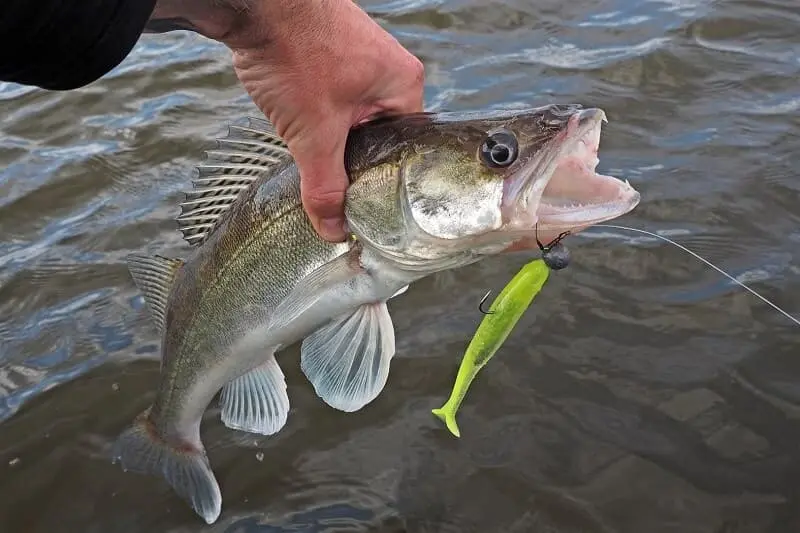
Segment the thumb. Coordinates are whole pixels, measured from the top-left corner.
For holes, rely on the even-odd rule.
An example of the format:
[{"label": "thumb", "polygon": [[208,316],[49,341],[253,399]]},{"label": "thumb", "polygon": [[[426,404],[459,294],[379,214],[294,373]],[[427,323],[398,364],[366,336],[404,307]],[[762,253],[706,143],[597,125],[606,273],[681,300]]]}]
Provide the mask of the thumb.
[{"label": "thumb", "polygon": [[344,153],[347,134],[347,126],[321,129],[324,134],[307,137],[296,147],[290,147],[294,153],[301,181],[301,196],[304,207],[314,228],[323,239],[332,242],[340,242],[346,239],[344,209],[345,193],[349,183],[344,166]]}]

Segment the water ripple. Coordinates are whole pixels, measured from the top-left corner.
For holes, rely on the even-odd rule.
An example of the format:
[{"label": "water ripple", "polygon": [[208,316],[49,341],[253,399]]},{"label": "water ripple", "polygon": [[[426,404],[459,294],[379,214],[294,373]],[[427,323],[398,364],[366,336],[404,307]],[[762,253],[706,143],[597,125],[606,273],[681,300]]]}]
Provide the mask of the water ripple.
[{"label": "water ripple", "polygon": [[598,49],[582,49],[570,43],[561,43],[554,40],[550,40],[540,47],[502,55],[497,55],[466,64],[462,68],[467,68],[478,65],[489,64],[506,64],[510,62],[540,64],[556,68],[575,69],[589,69],[610,63],[616,60],[644,55],[665,45],[670,41],[665,38],[655,38],[633,46],[610,47]]},{"label": "water ripple", "polygon": [[[499,289],[529,257],[495,258],[420,282],[391,304],[399,350],[386,388],[375,402],[355,415],[338,413],[320,401],[298,367],[296,348],[281,356],[293,409],[287,428],[275,437],[257,439],[225,429],[213,404],[202,430],[225,496],[221,521],[205,529],[159,480],[121,473],[108,462],[109,446],[120,430],[151,401],[158,374],[158,336],[124,265],[127,253],[145,250],[186,251],[173,219],[202,150],[234,120],[258,112],[234,77],[228,49],[187,32],[144,36],[127,59],[101,80],[77,91],[52,93],[0,82],[0,312],[0,468],[0,529],[9,533],[58,531],[352,531],[578,531],[630,533],[672,531],[795,531],[800,507],[795,486],[800,470],[800,365],[797,330],[765,304],[678,249],[650,237],[598,227],[572,239],[573,263],[548,285],[474,385],[461,410],[462,437],[454,440],[429,413],[447,394],[463,351],[480,318],[475,305],[487,288]],[[522,108],[561,100],[602,106],[610,117],[601,144],[600,171],[629,179],[642,193],[642,203],[620,222],[676,239],[749,284],[795,316],[800,315],[800,184],[796,171],[800,12],[791,0],[594,0],[590,2],[495,0],[376,0],[363,6],[427,64],[427,109]]]}]

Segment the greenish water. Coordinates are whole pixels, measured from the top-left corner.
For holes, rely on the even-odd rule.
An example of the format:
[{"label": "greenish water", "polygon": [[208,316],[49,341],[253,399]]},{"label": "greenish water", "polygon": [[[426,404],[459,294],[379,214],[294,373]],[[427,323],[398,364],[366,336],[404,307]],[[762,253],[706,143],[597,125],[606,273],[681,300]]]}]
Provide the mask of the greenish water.
[{"label": "greenish water", "polygon": [[[388,385],[377,401],[355,415],[336,412],[319,400],[299,370],[296,347],[281,355],[293,408],[289,424],[277,437],[256,439],[223,428],[215,405],[208,411],[202,434],[223,491],[223,513],[215,526],[205,526],[159,479],[124,473],[107,459],[111,441],[153,398],[158,369],[156,336],[125,267],[125,256],[134,250],[185,251],[173,219],[202,151],[231,122],[256,111],[231,72],[228,51],[189,33],[144,37],[128,60],[101,81],[79,91],[62,94],[0,84],[0,531],[7,533],[74,532],[167,532],[596,533],[794,533],[800,528],[800,330],[769,307],[672,246],[616,230],[596,229],[571,239],[572,266],[554,275],[497,356],[482,372],[458,415],[463,438],[455,440],[429,412],[447,397],[462,353],[481,318],[476,306],[487,289],[499,290],[529,257],[497,258],[423,281],[391,303],[399,345]],[[743,279],[795,316],[800,316],[800,82],[800,9],[794,1],[619,0],[563,1],[397,0],[362,4],[427,65],[427,107],[453,110],[576,102],[605,108],[610,119],[601,142],[599,171],[627,178],[642,194],[642,204],[618,222],[670,235]]]}]

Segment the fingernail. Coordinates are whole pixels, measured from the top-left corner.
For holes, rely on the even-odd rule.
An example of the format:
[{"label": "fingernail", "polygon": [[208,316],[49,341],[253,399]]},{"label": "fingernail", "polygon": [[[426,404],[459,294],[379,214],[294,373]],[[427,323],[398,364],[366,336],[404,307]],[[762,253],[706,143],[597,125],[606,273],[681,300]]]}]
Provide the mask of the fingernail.
[{"label": "fingernail", "polygon": [[325,238],[340,241],[345,238],[345,234],[343,221],[338,217],[332,217],[328,218],[324,218],[320,220],[320,228]]}]

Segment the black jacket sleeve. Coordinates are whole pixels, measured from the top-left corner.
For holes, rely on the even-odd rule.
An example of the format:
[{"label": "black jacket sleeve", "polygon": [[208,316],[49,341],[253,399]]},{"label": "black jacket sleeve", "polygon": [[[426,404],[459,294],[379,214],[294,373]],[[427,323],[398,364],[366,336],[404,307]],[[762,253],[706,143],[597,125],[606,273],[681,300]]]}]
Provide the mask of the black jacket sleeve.
[{"label": "black jacket sleeve", "polygon": [[68,90],[84,86],[103,76],[124,60],[138,40],[155,6],[156,0],[0,0],[0,81],[12,82],[54,90]]}]

